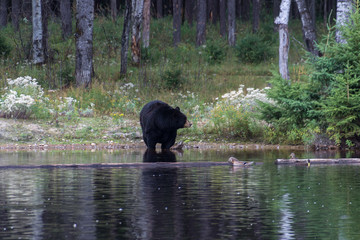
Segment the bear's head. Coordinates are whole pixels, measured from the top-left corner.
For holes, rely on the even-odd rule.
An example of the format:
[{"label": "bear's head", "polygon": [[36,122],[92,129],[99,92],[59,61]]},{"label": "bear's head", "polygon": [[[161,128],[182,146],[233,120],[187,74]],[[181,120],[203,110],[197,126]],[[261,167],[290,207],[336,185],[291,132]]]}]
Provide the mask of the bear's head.
[{"label": "bear's head", "polygon": [[187,119],[186,115],[181,112],[179,107],[176,107],[174,113],[175,118],[177,123],[177,128],[187,128],[191,127],[192,123],[189,121]]}]

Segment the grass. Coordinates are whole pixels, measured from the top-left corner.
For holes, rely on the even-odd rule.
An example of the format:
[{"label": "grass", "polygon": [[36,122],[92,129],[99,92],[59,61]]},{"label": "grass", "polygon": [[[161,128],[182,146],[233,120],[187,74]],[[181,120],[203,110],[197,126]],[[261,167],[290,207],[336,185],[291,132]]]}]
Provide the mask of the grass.
[{"label": "grass", "polygon": [[[258,64],[252,64],[239,62],[233,49],[227,45],[226,39],[221,39],[219,33],[219,25],[207,25],[207,39],[216,39],[218,46],[225,53],[225,57],[220,63],[208,63],[205,47],[195,48],[196,25],[190,26],[186,23],[182,27],[181,31],[182,42],[177,48],[173,48],[172,37],[172,18],[152,19],[151,23],[150,48],[142,51],[142,60],[140,66],[133,66],[129,57],[127,75],[121,78],[119,73],[120,69],[120,44],[122,29],[122,18],[118,19],[115,23],[105,17],[97,16],[94,23],[94,47],[93,56],[95,75],[91,89],[84,90],[71,87],[74,83],[75,59],[75,39],[62,40],[59,21],[50,21],[49,26],[51,62],[40,66],[32,65],[29,57],[31,42],[31,26],[27,23],[21,22],[19,32],[14,32],[10,24],[4,28],[0,29],[0,33],[11,48],[10,56],[6,59],[1,59],[0,72],[0,87],[6,87],[6,78],[14,78],[27,75],[37,79],[44,89],[57,91],[46,91],[46,95],[55,103],[59,98],[72,97],[78,100],[76,109],[85,109],[94,104],[94,118],[101,118],[105,116],[112,120],[116,114],[124,114],[124,118],[128,119],[137,120],[139,111],[146,102],[156,99],[163,100],[173,106],[177,105],[194,120],[195,124],[193,128],[179,132],[180,137],[186,135],[190,138],[202,138],[204,134],[202,128],[204,124],[204,116],[208,114],[207,104],[211,104],[223,94],[238,88],[241,83],[246,87],[261,88],[267,86],[267,81],[271,76],[271,70],[277,69],[277,45],[278,33],[273,31],[272,23],[264,23],[259,33],[268,41],[270,50],[274,53],[272,57]],[[293,79],[299,79],[301,74],[306,74],[302,62],[304,51],[293,41],[290,50],[290,70]],[[101,138],[103,128],[94,122],[97,127],[89,126],[84,129],[80,128],[76,131],[62,134],[66,140],[78,141],[90,138]],[[251,32],[251,24],[247,22],[237,22],[237,38],[241,39]],[[300,21],[293,21],[290,26],[292,36],[298,39],[302,39]],[[62,118],[63,128],[67,129],[66,122],[72,125],[71,119]],[[207,137],[211,140],[216,140],[219,135],[208,132]],[[174,78],[169,80],[172,85],[165,81],[164,76],[168,73]],[[196,106],[200,106],[200,112],[196,114],[193,110]],[[133,83],[134,87],[124,87],[129,83]],[[179,76],[173,73],[177,70],[181,72]],[[126,127],[120,131],[129,131]],[[136,126],[132,131],[137,131]]]}]

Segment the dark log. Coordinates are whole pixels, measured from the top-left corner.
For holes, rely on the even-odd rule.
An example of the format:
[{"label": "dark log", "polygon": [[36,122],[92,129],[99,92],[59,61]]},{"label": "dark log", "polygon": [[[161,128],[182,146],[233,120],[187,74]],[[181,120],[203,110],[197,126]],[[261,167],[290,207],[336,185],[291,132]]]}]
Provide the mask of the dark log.
[{"label": "dark log", "polygon": [[275,164],[279,164],[280,165],[285,164],[302,165],[306,165],[311,164],[309,165],[316,164],[360,164],[360,158],[340,158],[336,159],[277,159],[275,162]]},{"label": "dark log", "polygon": [[[35,165],[28,164],[30,165],[6,165],[0,166],[0,169],[35,169],[42,168],[46,169],[63,168],[172,168],[195,167],[201,167],[224,166],[231,166],[236,165],[230,162],[136,162],[134,163],[102,163],[76,164],[78,163],[72,164],[57,164]],[[245,166],[253,165],[253,162],[249,162],[248,164],[242,164]],[[246,161],[242,163],[247,163]]]}]

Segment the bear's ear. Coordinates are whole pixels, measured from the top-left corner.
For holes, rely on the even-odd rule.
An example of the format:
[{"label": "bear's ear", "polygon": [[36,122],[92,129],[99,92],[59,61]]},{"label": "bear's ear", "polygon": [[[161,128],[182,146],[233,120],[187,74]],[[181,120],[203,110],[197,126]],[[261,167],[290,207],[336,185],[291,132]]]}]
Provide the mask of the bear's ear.
[{"label": "bear's ear", "polygon": [[180,111],[180,108],[178,107],[174,108],[179,111]]}]

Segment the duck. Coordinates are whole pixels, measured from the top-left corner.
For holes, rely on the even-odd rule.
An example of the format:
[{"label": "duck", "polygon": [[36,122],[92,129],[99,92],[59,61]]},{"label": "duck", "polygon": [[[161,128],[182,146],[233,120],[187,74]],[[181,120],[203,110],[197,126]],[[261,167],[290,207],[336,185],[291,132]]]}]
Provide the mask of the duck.
[{"label": "duck", "polygon": [[234,157],[230,157],[228,160],[229,163],[234,166],[247,166],[255,164],[253,163],[255,162],[251,162],[241,161],[239,160]]}]

